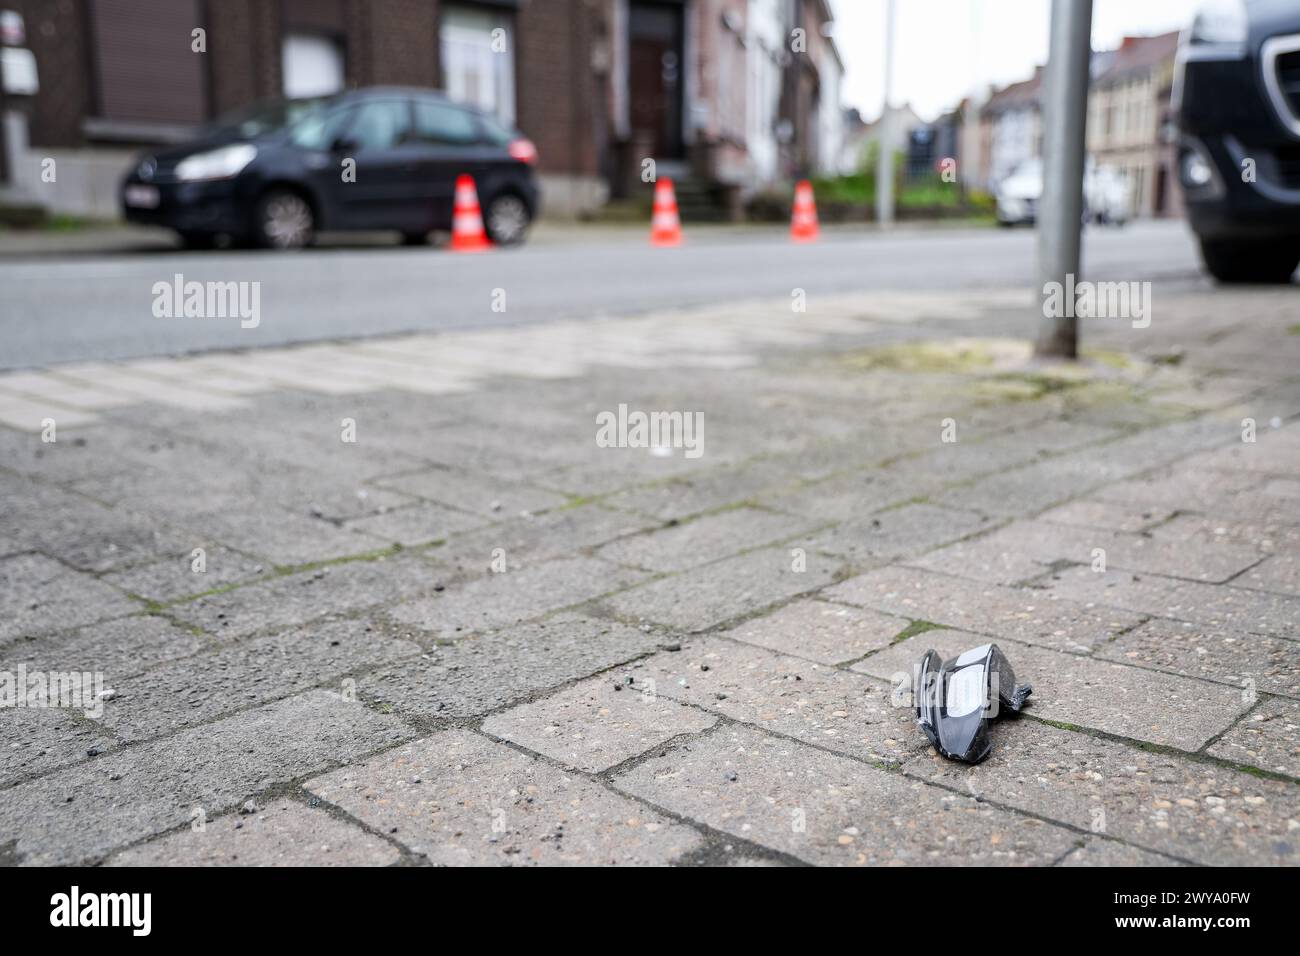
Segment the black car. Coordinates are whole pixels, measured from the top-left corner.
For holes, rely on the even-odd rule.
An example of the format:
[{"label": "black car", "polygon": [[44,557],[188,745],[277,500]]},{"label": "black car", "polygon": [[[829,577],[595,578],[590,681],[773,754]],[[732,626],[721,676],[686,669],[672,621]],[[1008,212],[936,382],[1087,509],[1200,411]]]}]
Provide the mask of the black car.
[{"label": "black car", "polygon": [[485,113],[451,101],[438,92],[404,88],[366,88],[319,99],[266,101],[215,122],[193,143],[143,156],[122,184],[121,199],[127,221],[172,228],[192,247],[211,246],[220,235],[266,247],[291,248],[307,245],[321,230],[392,230],[409,243],[423,242],[431,231],[451,228],[456,178],[463,173],[474,178],[488,236],[499,245],[520,243],[539,207],[535,147],[528,139]]},{"label": "black car", "polygon": [[1182,39],[1178,56],[1174,98],[1179,128],[1178,169],[1192,227],[1199,239],[1205,264],[1210,273],[1223,282],[1288,282],[1300,262],[1300,4],[1295,0],[1215,0],[1204,7]]}]

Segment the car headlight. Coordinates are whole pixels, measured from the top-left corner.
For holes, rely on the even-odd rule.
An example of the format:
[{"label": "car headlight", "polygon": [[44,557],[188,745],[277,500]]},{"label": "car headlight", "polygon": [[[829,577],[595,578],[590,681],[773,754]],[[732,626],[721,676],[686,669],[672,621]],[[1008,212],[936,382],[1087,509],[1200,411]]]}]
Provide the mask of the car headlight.
[{"label": "car headlight", "polygon": [[1191,137],[1184,137],[1181,142],[1179,151],[1178,168],[1180,182],[1190,198],[1201,200],[1221,199],[1225,194],[1225,188],[1211,158],[1201,142]]},{"label": "car headlight", "polygon": [[1192,188],[1199,188],[1209,185],[1213,180],[1213,171],[1211,165],[1202,155],[1197,152],[1190,150],[1183,154],[1181,171],[1183,184]]},{"label": "car headlight", "polygon": [[230,178],[242,171],[257,156],[257,148],[250,144],[235,144],[188,157],[176,165],[176,176],[180,181],[212,180]]},{"label": "car headlight", "polygon": [[1221,46],[1242,46],[1248,40],[1249,24],[1245,0],[1211,0],[1202,6],[1196,15],[1187,37],[1189,44],[1211,44]]}]

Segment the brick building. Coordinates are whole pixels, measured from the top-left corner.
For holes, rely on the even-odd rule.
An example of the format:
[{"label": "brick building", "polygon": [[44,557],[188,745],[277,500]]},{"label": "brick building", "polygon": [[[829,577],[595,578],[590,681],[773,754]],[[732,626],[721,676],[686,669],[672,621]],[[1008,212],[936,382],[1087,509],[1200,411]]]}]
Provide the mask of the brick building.
[{"label": "brick building", "polygon": [[[581,213],[600,205],[611,192],[626,194],[639,188],[641,162],[653,157],[665,173],[736,196],[796,175],[834,169],[842,130],[839,88],[844,67],[830,35],[831,13],[826,0],[0,0],[0,8],[17,11],[26,27],[21,44],[34,54],[40,87],[32,94],[9,96],[3,126],[10,183],[0,197],[37,202],[58,212],[115,217],[117,183],[135,155],[144,148],[184,140],[208,120],[266,97],[319,95],[350,87],[388,85],[434,86],[512,122],[537,144],[545,210],[549,215]],[[58,188],[40,182],[41,163],[48,157],[58,162]]]},{"label": "brick building", "polygon": [[[94,215],[116,215],[115,183],[139,148],[186,139],[200,123],[264,97],[326,93],[346,87],[386,84],[438,87],[513,121],[537,143],[546,204],[551,213],[578,210],[603,201],[596,140],[597,84],[592,68],[592,2],[583,0],[0,0],[23,17],[26,45],[36,57],[40,89],[32,96],[8,96],[5,130],[11,162],[9,195],[26,193],[57,210]],[[40,189],[39,164],[47,156],[58,160],[59,189]],[[195,52],[194,30],[202,30],[203,52]],[[504,57],[490,44],[504,39]]]}]

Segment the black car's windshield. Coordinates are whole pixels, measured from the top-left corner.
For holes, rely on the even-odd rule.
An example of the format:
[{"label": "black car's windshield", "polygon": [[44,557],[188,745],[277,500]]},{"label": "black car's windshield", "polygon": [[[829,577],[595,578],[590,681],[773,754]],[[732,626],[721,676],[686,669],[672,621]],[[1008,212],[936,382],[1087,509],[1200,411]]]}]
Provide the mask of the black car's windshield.
[{"label": "black car's windshield", "polygon": [[296,125],[319,113],[330,98],[318,97],[303,99],[284,99],[264,100],[217,118],[206,130],[211,136],[243,140],[249,140],[286,127]]}]

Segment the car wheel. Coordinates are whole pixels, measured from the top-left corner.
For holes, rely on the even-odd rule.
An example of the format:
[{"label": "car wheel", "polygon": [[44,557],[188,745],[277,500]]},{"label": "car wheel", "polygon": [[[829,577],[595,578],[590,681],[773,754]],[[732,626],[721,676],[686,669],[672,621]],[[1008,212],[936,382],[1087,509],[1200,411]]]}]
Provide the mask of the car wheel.
[{"label": "car wheel", "polygon": [[484,217],[484,226],[490,240],[495,244],[505,246],[516,245],[523,242],[531,221],[531,215],[525,202],[519,196],[509,193],[503,193],[493,198],[488,205]]},{"label": "car wheel", "polygon": [[190,250],[206,250],[214,248],[216,244],[216,235],[213,233],[182,231],[178,234],[184,248]]},{"label": "car wheel", "polygon": [[426,232],[418,233],[402,233],[402,244],[406,246],[419,246],[428,244],[430,234]]},{"label": "car wheel", "polygon": [[1200,239],[1202,255],[1206,268],[1220,283],[1288,283],[1300,264],[1300,243],[1285,240],[1267,241],[1233,241]]},{"label": "car wheel", "polygon": [[260,198],[255,209],[254,232],[258,245],[266,248],[287,249],[301,248],[310,244],[314,237],[314,214],[309,203],[300,194],[284,189],[273,189]]}]

